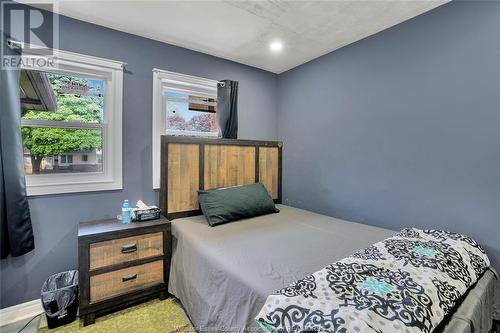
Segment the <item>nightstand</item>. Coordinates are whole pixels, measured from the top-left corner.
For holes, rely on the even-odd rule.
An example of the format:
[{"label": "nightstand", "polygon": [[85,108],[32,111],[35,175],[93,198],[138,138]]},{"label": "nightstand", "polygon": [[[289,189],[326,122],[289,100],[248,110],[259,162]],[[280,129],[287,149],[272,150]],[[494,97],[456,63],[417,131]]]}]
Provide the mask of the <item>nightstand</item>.
[{"label": "nightstand", "polygon": [[95,317],[104,314],[157,297],[164,299],[168,297],[168,282],[171,254],[171,226],[169,221],[163,217],[157,220],[124,224],[117,220],[105,220],[79,223],[78,234],[79,270],[79,314],[84,326],[94,323]]}]

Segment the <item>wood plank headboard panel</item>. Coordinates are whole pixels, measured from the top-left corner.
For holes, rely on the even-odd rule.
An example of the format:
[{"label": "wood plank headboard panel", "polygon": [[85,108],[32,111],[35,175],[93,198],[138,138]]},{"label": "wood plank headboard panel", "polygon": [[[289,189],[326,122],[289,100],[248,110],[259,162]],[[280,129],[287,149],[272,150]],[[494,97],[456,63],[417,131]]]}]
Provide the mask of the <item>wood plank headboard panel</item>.
[{"label": "wood plank headboard panel", "polygon": [[277,141],[260,141],[172,136],[164,135],[161,140],[161,170],[160,207],[164,215],[170,219],[201,214],[198,201],[198,190],[239,185],[251,184],[257,182],[263,183],[273,199],[281,204],[281,185],[282,143]]}]

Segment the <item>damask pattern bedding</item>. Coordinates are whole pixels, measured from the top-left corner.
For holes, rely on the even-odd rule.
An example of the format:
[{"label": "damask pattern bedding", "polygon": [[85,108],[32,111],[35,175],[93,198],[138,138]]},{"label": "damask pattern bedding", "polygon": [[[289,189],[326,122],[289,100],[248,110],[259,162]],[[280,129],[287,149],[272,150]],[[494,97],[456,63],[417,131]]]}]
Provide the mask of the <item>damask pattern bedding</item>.
[{"label": "damask pattern bedding", "polygon": [[299,280],[269,296],[255,320],[266,330],[276,332],[301,332],[308,331],[341,332],[381,332],[394,331],[428,333],[432,332],[452,309],[471,286],[477,281],[490,265],[489,260],[484,251],[472,238],[457,234],[438,230],[405,229],[391,237],[361,250],[346,258],[329,265],[313,274]]}]

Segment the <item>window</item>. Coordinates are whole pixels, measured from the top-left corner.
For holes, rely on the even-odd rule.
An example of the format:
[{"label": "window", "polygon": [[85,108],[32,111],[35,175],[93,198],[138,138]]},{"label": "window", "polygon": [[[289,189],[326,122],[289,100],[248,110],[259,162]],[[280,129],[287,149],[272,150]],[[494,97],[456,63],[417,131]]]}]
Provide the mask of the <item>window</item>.
[{"label": "window", "polygon": [[216,109],[216,98],[197,96],[171,90],[167,86],[163,96],[166,115],[166,122],[165,126],[167,134],[178,135],[213,136],[217,136],[218,132],[215,115]]},{"label": "window", "polygon": [[[33,67],[20,69],[20,92],[22,115],[21,120],[24,151],[24,165],[28,195],[35,195],[118,189],[122,188],[121,124],[122,120],[122,63],[63,51],[55,51],[57,67]],[[23,53],[23,57],[34,57],[37,55]]]},{"label": "window", "polygon": [[[56,163],[59,162],[59,164],[63,165],[64,164],[72,164],[73,162],[73,155],[61,155],[59,159],[56,159]],[[44,168],[45,170],[41,170],[45,172],[46,172],[46,170],[47,165],[45,162]],[[54,170],[54,174],[56,172],[60,172],[63,170]],[[40,167],[38,170],[38,174],[39,173],[41,172]],[[25,169],[27,169],[26,167],[25,165]]]},{"label": "window", "polygon": [[160,178],[160,147],[161,135],[167,134],[174,135],[187,135],[196,136],[217,137],[218,131],[216,120],[217,88],[217,81],[213,80],[154,69],[153,74],[153,188],[159,188]]},{"label": "window", "polygon": [[[103,172],[102,163],[67,166],[73,163],[73,155],[60,155],[61,154],[72,152],[76,153],[89,152],[97,154],[102,152],[102,139],[104,107],[104,93],[106,81],[102,79],[96,79],[50,72],[31,70],[22,70],[20,76],[20,86],[23,126],[22,131],[25,153],[25,172],[30,175],[37,174],[52,174],[74,172]],[[61,157],[53,161],[58,163],[48,163],[48,158],[55,155]],[[40,126],[48,123],[59,127],[44,127]],[[75,128],[65,127],[70,121]]]}]

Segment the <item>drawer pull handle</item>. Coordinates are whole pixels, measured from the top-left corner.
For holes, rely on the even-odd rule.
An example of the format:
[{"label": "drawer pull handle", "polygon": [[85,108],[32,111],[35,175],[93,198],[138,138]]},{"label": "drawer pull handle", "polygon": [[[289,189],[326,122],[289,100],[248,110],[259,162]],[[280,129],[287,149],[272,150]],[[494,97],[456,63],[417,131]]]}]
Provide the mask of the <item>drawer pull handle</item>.
[{"label": "drawer pull handle", "polygon": [[134,244],[126,245],[125,245],[121,248],[121,252],[124,253],[132,253],[137,251],[137,245],[135,242]]},{"label": "drawer pull handle", "polygon": [[135,274],[133,274],[125,276],[122,277],[122,282],[124,282],[136,279],[137,277],[137,273]]}]

